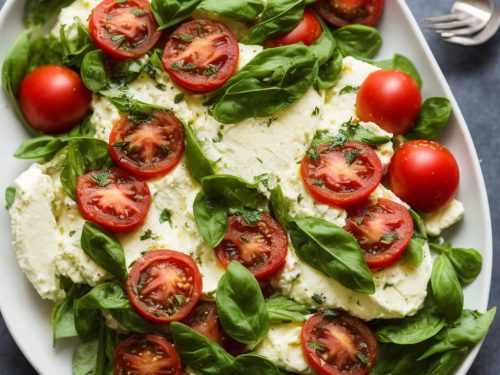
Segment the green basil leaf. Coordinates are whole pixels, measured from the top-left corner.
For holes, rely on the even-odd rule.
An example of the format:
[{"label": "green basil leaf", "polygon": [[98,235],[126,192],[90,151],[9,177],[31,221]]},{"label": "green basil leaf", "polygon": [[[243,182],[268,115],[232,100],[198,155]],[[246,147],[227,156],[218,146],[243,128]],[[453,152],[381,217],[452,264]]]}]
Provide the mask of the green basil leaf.
[{"label": "green basil leaf", "polygon": [[253,276],[250,271],[238,262],[232,261],[218,284],[216,295],[216,303],[220,321],[226,333],[234,339],[238,341],[249,345],[253,347],[263,339],[267,333],[269,328],[269,318],[263,295],[258,283]]},{"label": "green basil leaf", "polygon": [[452,107],[448,98],[432,97],[425,100],[422,106],[421,111],[413,129],[404,135],[407,139],[435,139],[446,125],[449,121],[452,111]]},{"label": "green basil leaf", "polygon": [[283,109],[288,107],[302,96],[310,87],[317,75],[317,58],[307,47],[299,44],[286,46],[264,50],[255,57],[229,80],[223,87],[210,94],[205,104],[212,105],[211,112],[214,118],[222,123],[231,124],[255,117],[268,117]]},{"label": "green basil leaf", "polygon": [[375,366],[370,373],[370,375],[420,375],[425,374],[428,368],[428,361],[419,361],[417,360],[422,351],[422,345],[404,345],[382,344],[379,348],[377,359],[375,363]]},{"label": "green basil leaf", "polygon": [[5,192],[5,196],[6,208],[8,209],[12,208],[13,205],[15,201],[16,195],[16,188],[12,186],[10,186],[6,188]]},{"label": "green basil leaf", "polygon": [[202,179],[201,182],[202,189],[209,199],[213,201],[219,202],[229,209],[244,211],[247,209],[256,209],[260,196],[254,184],[250,184],[241,178],[229,175],[219,174],[218,175],[208,176]]},{"label": "green basil leaf", "polygon": [[60,42],[55,36],[51,35],[45,37],[35,38],[30,40],[30,45],[29,58],[28,65],[26,69],[26,74],[41,66],[49,64],[54,64],[58,65],[62,64],[62,50]]},{"label": "green basil leaf", "polygon": [[268,203],[270,212],[275,219],[280,223],[283,228],[287,227],[289,222],[291,219],[289,213],[288,207],[283,194],[282,190],[280,185],[271,191],[271,195]]},{"label": "green basil leaf", "polygon": [[83,60],[87,53],[94,49],[94,46],[88,30],[81,22],[77,22],[76,38],[68,38],[69,31],[65,25],[61,25],[59,32],[59,36],[63,55],[63,63],[66,65],[73,66],[80,68]]},{"label": "green basil leaf", "polygon": [[189,327],[181,323],[175,322],[170,324],[170,330],[177,350],[184,364],[193,370],[198,374],[203,375],[216,375],[223,374],[233,364],[234,358],[221,347],[211,340],[193,330]]},{"label": "green basil leaf", "polygon": [[158,327],[148,321],[140,316],[130,304],[125,308],[109,310],[111,314],[116,321],[127,330],[131,332],[145,334],[154,332],[158,331]]},{"label": "green basil leaf", "polygon": [[191,14],[201,2],[203,0],[151,0],[151,10],[156,20],[160,26],[158,30],[162,30],[172,26],[180,22],[189,17]]},{"label": "green basil leaf", "polygon": [[306,306],[300,304],[288,298],[281,296],[270,298],[266,303],[266,306],[268,311],[270,324],[276,324],[294,322],[301,322],[305,320],[305,316],[310,313],[310,309]]},{"label": "green basil leaf", "polygon": [[377,134],[368,128],[361,124],[357,124],[359,125],[353,126],[353,130],[351,136],[350,134],[349,140],[365,143],[374,146],[385,144],[391,141],[391,137]]},{"label": "green basil leaf", "polygon": [[419,359],[424,359],[438,353],[446,352],[447,351],[464,347],[471,347],[480,342],[486,335],[496,313],[495,307],[484,313],[465,309],[462,312],[460,318],[451,324],[438,335],[438,341],[431,346]]},{"label": "green basil leaf", "polygon": [[160,106],[139,101],[127,96],[122,92],[116,91],[118,90],[111,90],[101,91],[100,94],[104,96],[108,100],[121,112],[139,115],[149,115],[153,112],[157,110],[166,110],[166,108]]},{"label": "green basil leaf", "polygon": [[336,47],[336,43],[328,27],[322,19],[318,18],[322,27],[322,33],[319,39],[318,39],[309,47],[311,51],[315,54],[318,60],[318,64],[322,65],[328,62],[333,55],[335,51]]},{"label": "green basil leaf", "polygon": [[208,198],[202,190],[197,195],[193,204],[193,211],[196,225],[200,234],[206,243],[213,248],[217,246],[224,238],[227,228],[227,211],[224,205],[221,204]]},{"label": "green basil leaf", "polygon": [[362,59],[368,59],[373,57],[378,51],[382,43],[382,39],[380,34],[377,29],[368,26],[352,24],[342,27],[333,31],[333,36],[337,43],[338,47],[344,56],[351,56]]},{"label": "green basil leaf", "polygon": [[103,89],[108,85],[108,78],[106,73],[106,69],[104,65],[104,52],[101,50],[97,50],[86,53],[84,57],[82,63],[81,68],[81,72],[82,80],[85,85],[89,90],[94,92],[98,92]]},{"label": "green basil leaf", "polygon": [[453,248],[447,255],[456,271],[458,277],[463,285],[467,285],[473,282],[477,277],[480,273],[482,268],[482,256],[477,250],[470,248]]},{"label": "green basil leaf", "polygon": [[73,375],[94,375],[94,370],[96,366],[98,355],[99,342],[99,338],[94,338],[93,340],[85,342],[80,343],[75,350],[72,357],[72,371]]},{"label": "green basil leaf", "polygon": [[66,7],[71,4],[75,0],[27,0],[25,4],[24,13],[24,21],[26,26],[30,27],[38,25],[43,25],[58,14],[62,8]]},{"label": "green basil leaf", "polygon": [[116,278],[119,282],[124,283],[127,277],[127,269],[125,261],[125,257],[123,248],[118,240],[108,232],[103,229],[94,223],[86,222],[83,227],[81,239],[81,246],[84,251],[95,263],[103,268]]},{"label": "green basil leaf", "polygon": [[343,56],[339,49],[335,49],[335,50],[332,56],[326,63],[319,66],[318,74],[315,82],[315,86],[319,89],[328,89],[336,85],[340,79],[343,65]]},{"label": "green basil leaf", "polygon": [[104,375],[105,368],[106,364],[106,327],[101,317],[101,323],[99,331],[99,342],[97,352],[96,365],[94,371],[94,375]]},{"label": "green basil leaf", "polygon": [[272,362],[267,358],[251,353],[243,354],[237,357],[235,361],[231,367],[227,372],[227,374],[242,375],[282,375],[281,370]]},{"label": "green basil leaf", "polygon": [[207,158],[202,149],[201,145],[194,132],[191,126],[185,125],[186,140],[185,157],[187,167],[193,177],[200,183],[203,177],[209,176],[215,174],[213,167],[212,162]]},{"label": "green basil leaf", "polygon": [[427,233],[425,224],[423,220],[415,211],[410,208],[409,211],[410,215],[412,218],[414,225],[414,231],[421,237],[427,240]]},{"label": "green basil leaf", "polygon": [[246,44],[260,44],[265,40],[274,36],[283,34],[288,32],[294,28],[299,23],[303,16],[305,4],[303,0],[268,0],[265,10],[260,17],[260,21],[251,27],[243,41]]},{"label": "green basil leaf", "polygon": [[240,0],[227,0],[223,1],[217,0],[203,0],[199,6],[201,9],[218,14],[218,15],[238,21],[251,21],[257,18],[265,8],[265,2],[262,0],[248,0],[243,2]]},{"label": "green basil leaf", "polygon": [[83,309],[116,309],[127,308],[130,304],[125,292],[119,284],[115,282],[107,282],[98,285],[91,290],[77,301],[78,308]]},{"label": "green basil leaf", "polygon": [[392,59],[378,62],[373,62],[373,64],[383,69],[393,69],[401,71],[406,73],[410,75],[415,81],[420,88],[422,87],[422,81],[420,76],[416,68],[412,62],[408,58],[404,56],[399,54],[395,54]]},{"label": "green basil leaf", "polygon": [[75,327],[79,337],[83,340],[87,340],[91,338],[99,332],[100,327],[102,319],[102,315],[100,311],[96,310],[84,309],[79,309],[76,301],[75,300],[74,309],[74,319]]},{"label": "green basil leaf", "polygon": [[55,347],[57,340],[63,338],[67,338],[74,337],[78,336],[75,325],[73,309],[73,304],[75,296],[71,293],[68,293],[64,299],[55,303],[52,309],[51,317],[51,321],[53,332],[53,346]]},{"label": "green basil leaf", "polygon": [[59,152],[63,148],[67,145],[67,141],[61,138],[57,138],[52,136],[41,136],[29,139],[24,142],[15,152],[14,157],[22,159],[38,159],[49,160],[53,158],[55,154]]},{"label": "green basil leaf", "polygon": [[89,115],[78,125],[73,128],[67,135],[67,138],[92,138],[94,137],[96,133],[96,129],[91,120],[91,115]]},{"label": "green basil leaf", "polygon": [[441,310],[446,316],[448,320],[452,321],[458,318],[462,312],[464,299],[462,289],[455,270],[451,262],[445,254],[440,254],[434,261],[431,278],[431,282],[433,293],[435,297],[437,305],[441,308]]},{"label": "green basil leaf", "polygon": [[291,240],[297,254],[303,261],[312,267],[322,272],[327,276],[334,279],[347,288],[360,293],[371,294],[375,293],[375,287],[372,276],[357,241],[348,233],[340,227],[325,220],[313,218],[307,218],[294,221],[296,225],[290,229]]},{"label": "green basil leaf", "polygon": [[405,261],[414,268],[419,268],[423,260],[424,252],[424,247],[427,241],[419,236],[413,236],[410,241],[402,256]]},{"label": "green basil leaf", "polygon": [[464,360],[468,353],[468,348],[460,348],[462,349],[451,350],[446,352],[431,362],[429,367],[425,375],[447,375],[452,373]]}]

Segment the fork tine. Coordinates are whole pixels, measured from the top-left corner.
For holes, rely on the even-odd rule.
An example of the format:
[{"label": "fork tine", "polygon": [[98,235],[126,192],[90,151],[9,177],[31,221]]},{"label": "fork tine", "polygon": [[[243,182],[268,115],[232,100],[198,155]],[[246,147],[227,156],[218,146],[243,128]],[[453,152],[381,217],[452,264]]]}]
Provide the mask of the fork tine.
[{"label": "fork tine", "polygon": [[424,22],[429,23],[433,23],[446,22],[453,21],[459,19],[456,13],[451,13],[453,14],[449,14],[437,16],[433,16],[424,18]]},{"label": "fork tine", "polygon": [[469,27],[478,25],[478,21],[475,17],[471,17],[463,20],[447,22],[431,24],[427,24],[426,27],[429,28],[437,30],[444,30],[457,29],[463,27]]},{"label": "fork tine", "polygon": [[470,27],[462,28],[456,30],[436,31],[444,38],[450,38],[456,36],[466,36],[474,34],[478,32],[484,27],[483,23]]}]

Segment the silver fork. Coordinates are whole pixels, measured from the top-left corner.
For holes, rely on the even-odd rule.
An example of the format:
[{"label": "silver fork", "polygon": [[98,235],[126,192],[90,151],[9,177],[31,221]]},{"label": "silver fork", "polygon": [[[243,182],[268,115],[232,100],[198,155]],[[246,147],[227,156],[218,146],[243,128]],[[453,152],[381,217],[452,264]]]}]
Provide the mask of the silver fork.
[{"label": "silver fork", "polygon": [[424,19],[427,27],[432,29],[439,33],[445,40],[457,36],[463,36],[472,35],[482,30],[486,25],[492,16],[494,9],[494,5],[491,0],[457,0],[452,6],[450,14],[432,17],[428,17]]}]

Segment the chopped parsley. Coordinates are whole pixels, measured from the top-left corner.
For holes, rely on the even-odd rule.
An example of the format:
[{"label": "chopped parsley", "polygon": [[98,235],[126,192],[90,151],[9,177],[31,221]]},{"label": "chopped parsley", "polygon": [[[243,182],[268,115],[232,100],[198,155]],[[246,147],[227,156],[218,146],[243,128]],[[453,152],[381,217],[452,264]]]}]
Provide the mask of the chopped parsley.
[{"label": "chopped parsley", "polygon": [[311,297],[314,302],[315,302],[319,305],[323,304],[326,300],[326,298],[322,293],[320,294],[316,293]]},{"label": "chopped parsley", "polygon": [[364,151],[361,149],[357,149],[353,150],[350,150],[346,151],[344,155],[347,163],[348,163],[349,166],[353,164],[357,159],[357,157]]},{"label": "chopped parsley", "polygon": [[217,131],[217,136],[213,138],[212,139],[213,142],[216,143],[222,142],[224,136],[222,132],[220,131],[221,130]]},{"label": "chopped parsley", "polygon": [[347,85],[340,90],[339,94],[341,95],[351,93],[357,93],[359,90],[359,86],[353,86]]},{"label": "chopped parsley", "polygon": [[277,117],[273,116],[274,117],[270,117],[266,122],[267,127],[270,127],[272,123],[278,119]]},{"label": "chopped parsley", "polygon": [[167,222],[171,224],[171,214],[169,210],[167,209],[163,209],[160,215],[160,220],[159,218],[160,224],[162,224]]},{"label": "chopped parsley", "polygon": [[297,203],[300,204],[303,199],[303,195],[301,194],[300,193],[297,197]]},{"label": "chopped parsley", "polygon": [[177,93],[179,94],[175,95],[174,99],[174,103],[177,104],[183,101],[184,99],[184,93]]},{"label": "chopped parsley", "polygon": [[311,115],[313,116],[317,116],[320,112],[320,108],[316,106],[313,111]]},{"label": "chopped parsley", "polygon": [[76,231],[74,230],[69,232],[69,236],[72,237],[76,234]]},{"label": "chopped parsley", "polygon": [[318,161],[317,160],[319,156],[319,155],[315,149],[313,148],[312,148],[307,151],[307,155],[313,159],[314,161]]},{"label": "chopped parsley", "polygon": [[157,83],[156,86],[156,88],[162,91],[165,91],[166,89],[167,88],[165,84],[161,83]]},{"label": "chopped parsley", "polygon": [[388,233],[384,234],[381,236],[379,241],[384,244],[391,244],[396,241],[399,237],[398,233],[396,232],[390,232],[392,233]]},{"label": "chopped parsley", "polygon": [[262,159],[258,158],[260,157],[255,157],[257,158],[255,159],[261,163],[263,163]]},{"label": "chopped parsley", "polygon": [[110,172],[108,171],[100,173],[91,173],[91,176],[98,186],[103,187],[107,187],[111,182],[109,178],[110,176]]},{"label": "chopped parsley", "polygon": [[310,179],[310,181],[314,186],[323,187],[324,185],[324,181],[319,179]]},{"label": "chopped parsley", "polygon": [[150,239],[154,240],[158,240],[159,238],[159,236],[153,233],[151,229],[147,229],[144,233],[140,238],[141,241],[144,241]]},{"label": "chopped parsley", "polygon": [[111,39],[114,43],[115,41],[118,47],[119,46],[124,42],[125,38],[125,36],[123,35],[113,35],[111,38]]},{"label": "chopped parsley", "polygon": [[312,349],[320,351],[325,351],[326,349],[325,345],[322,344],[317,342],[311,341],[309,341],[308,344],[308,346]]},{"label": "chopped parsley", "polygon": [[171,65],[171,69],[175,71],[193,71],[197,69],[197,67],[195,64],[189,63],[186,64],[182,63],[175,63]]},{"label": "chopped parsley", "polygon": [[328,309],[323,312],[323,313],[325,317],[331,318],[335,318],[340,316],[340,313],[336,311],[329,309]]},{"label": "chopped parsley", "polygon": [[386,288],[389,288],[395,286],[391,283],[385,282],[383,286],[384,291]]},{"label": "chopped parsley", "polygon": [[186,298],[182,295],[174,295],[174,297],[176,301],[179,306],[182,306],[183,303],[185,299]]},{"label": "chopped parsley", "polygon": [[124,141],[122,142],[117,142],[113,143],[112,147],[114,148],[123,149],[128,147],[130,143],[131,142]]},{"label": "chopped parsley", "polygon": [[368,356],[360,352],[358,352],[357,351],[356,356],[361,363],[366,366],[368,364],[369,360]]},{"label": "chopped parsley", "polygon": [[10,186],[6,188],[5,192],[5,196],[6,208],[8,209],[12,208],[13,204],[14,204],[16,193],[16,188],[12,186]]},{"label": "chopped parsley", "polygon": [[187,42],[191,42],[194,40],[194,36],[189,34],[174,34],[170,37],[173,39],[180,41]]},{"label": "chopped parsley", "polygon": [[216,66],[212,64],[208,64],[208,68],[203,72],[203,75],[209,77],[207,76],[212,76],[216,74],[217,74],[218,70]]},{"label": "chopped parsley", "polygon": [[251,210],[241,213],[241,215],[242,217],[247,224],[253,226],[259,221],[262,219],[262,216],[260,212],[258,211],[249,211]]},{"label": "chopped parsley", "polygon": [[146,11],[143,10],[138,8],[132,8],[131,11],[132,14],[137,17],[143,17],[147,15]]}]

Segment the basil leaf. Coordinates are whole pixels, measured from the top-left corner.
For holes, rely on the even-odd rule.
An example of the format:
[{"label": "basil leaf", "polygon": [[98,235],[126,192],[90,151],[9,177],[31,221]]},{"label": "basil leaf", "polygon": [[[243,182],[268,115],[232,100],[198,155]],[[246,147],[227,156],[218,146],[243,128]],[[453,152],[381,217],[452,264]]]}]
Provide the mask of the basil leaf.
[{"label": "basil leaf", "polygon": [[74,337],[78,336],[75,326],[74,316],[73,309],[73,304],[75,296],[71,293],[68,293],[64,299],[55,303],[52,309],[51,317],[51,321],[53,333],[53,346],[55,347],[57,340],[64,338]]},{"label": "basil leaf", "polygon": [[203,0],[151,0],[151,10],[157,22],[160,26],[158,30],[163,30],[180,22],[189,17],[191,14],[201,2]]},{"label": "basil leaf", "polygon": [[414,232],[415,232],[421,237],[427,240],[427,233],[425,224],[423,220],[414,210],[410,208],[409,211],[410,215],[412,218],[414,225]]},{"label": "basil leaf", "polygon": [[99,338],[96,338],[90,341],[80,343],[75,350],[72,357],[72,371],[73,375],[94,375],[94,370],[96,366],[98,355],[99,342]]},{"label": "basil leaf", "polygon": [[24,13],[24,22],[27,27],[30,27],[38,25],[43,25],[52,18],[56,16],[60,12],[62,8],[66,7],[71,4],[75,0],[27,0],[25,4]]},{"label": "basil leaf", "polygon": [[216,120],[222,123],[231,124],[255,117],[268,117],[283,109],[288,107],[302,96],[310,87],[317,75],[317,60],[314,54],[307,47],[298,44],[268,49],[261,52],[231,78],[223,87],[208,95],[208,99],[205,104],[212,105],[211,113]]},{"label": "basil leaf", "polygon": [[49,160],[53,158],[55,154],[59,152],[63,148],[67,145],[67,141],[61,138],[57,138],[52,136],[41,136],[29,139],[24,142],[15,152],[14,157],[21,159],[38,159]]},{"label": "basil leaf", "polygon": [[420,88],[422,87],[422,81],[420,76],[416,68],[412,62],[408,58],[404,56],[399,54],[395,54],[391,60],[387,60],[378,62],[373,62],[373,64],[383,69],[393,69],[401,71],[406,73],[410,75],[415,81]]},{"label": "basil leaf", "polygon": [[349,139],[353,141],[365,143],[372,146],[376,146],[380,145],[385,144],[391,141],[391,137],[385,135],[381,135],[377,134],[373,131],[366,127],[361,124],[357,124],[359,125],[353,126],[352,134],[350,134]]},{"label": "basil leaf", "polygon": [[229,209],[244,211],[247,209],[256,209],[260,195],[257,190],[255,185],[251,184],[240,178],[235,176],[219,174],[219,175],[208,176],[202,179],[201,182],[202,189],[209,199],[213,201],[219,202]]},{"label": "basil leaf", "polygon": [[430,365],[425,375],[447,375],[452,373],[464,360],[468,353],[468,348],[460,348],[462,349],[451,350],[441,355],[430,363]]},{"label": "basil leaf", "polygon": [[480,273],[482,268],[482,256],[477,250],[470,248],[454,248],[446,254],[447,255],[456,271],[458,277],[463,285],[467,285],[473,282],[477,277]]},{"label": "basil leaf", "polygon": [[223,1],[217,0],[203,0],[198,8],[202,9],[206,11],[215,13],[221,16],[238,21],[251,21],[257,18],[261,14],[265,7],[265,2],[262,0],[248,0],[243,2],[240,0],[227,0]]},{"label": "basil leaf", "polygon": [[154,332],[158,330],[158,327],[154,325],[145,319],[140,316],[130,304],[125,308],[109,310],[111,314],[116,321],[127,330],[131,332],[145,334]]},{"label": "basil leaf", "polygon": [[139,101],[127,96],[119,91],[113,90],[100,91],[100,94],[104,96],[108,100],[121,112],[139,115],[149,115],[153,112],[157,110],[166,110],[166,108],[160,106]]},{"label": "basil leaf", "polygon": [[328,276],[347,288],[360,293],[371,294],[375,293],[375,287],[372,276],[357,241],[348,233],[340,227],[325,220],[313,218],[307,218],[294,221],[296,225],[291,228],[290,233],[291,240],[297,254],[304,262]]},{"label": "basil leaf", "polygon": [[288,207],[283,194],[282,190],[280,186],[279,186],[272,190],[268,205],[269,205],[269,210],[272,215],[280,224],[283,228],[287,227],[289,222],[291,219],[289,213]]},{"label": "basil leaf", "polygon": [[81,72],[82,80],[84,84],[89,90],[94,92],[98,92],[103,89],[108,85],[108,78],[106,73],[106,69],[104,65],[104,52],[101,50],[96,50],[89,52],[84,56],[81,67]]},{"label": "basil leaf", "polygon": [[48,35],[50,36],[39,38],[35,38],[30,40],[30,45],[29,60],[28,65],[26,69],[26,74],[41,66],[49,64],[54,64],[58,65],[62,64],[62,51],[60,42],[54,35]]},{"label": "basil leaf", "polygon": [[209,176],[215,174],[213,167],[212,162],[207,158],[202,149],[201,145],[194,132],[191,126],[185,125],[186,142],[185,155],[186,164],[188,169],[193,177],[199,182],[200,182],[203,177]]},{"label": "basil leaf", "polygon": [[197,195],[193,204],[193,211],[196,225],[200,234],[206,243],[213,248],[217,246],[223,239],[226,233],[228,220],[227,219],[227,211],[224,205],[212,200],[201,190]]},{"label": "basil leaf", "polygon": [[87,53],[94,49],[94,46],[88,30],[79,20],[76,25],[76,38],[69,38],[68,35],[70,33],[69,28],[67,29],[66,25],[61,25],[59,32],[59,36],[62,50],[63,58],[62,60],[65,65],[73,66],[80,68],[83,60]]},{"label": "basil leaf", "polygon": [[437,337],[438,341],[431,346],[419,359],[424,359],[438,353],[446,352],[447,351],[464,347],[471,347],[480,342],[486,335],[496,313],[495,307],[484,313],[465,309],[463,310],[459,319],[451,324],[440,333]]},{"label": "basil leaf", "polygon": [[282,375],[281,370],[272,362],[267,358],[251,353],[243,354],[237,357],[234,363],[231,368],[227,372],[227,374],[242,375]]},{"label": "basil leaf", "polygon": [[219,282],[216,293],[216,301],[220,322],[226,333],[234,339],[242,343],[248,344],[253,347],[263,339],[267,333],[269,328],[269,318],[263,295],[258,283],[249,270],[239,263],[233,260],[228,267]]},{"label": "basil leaf", "polygon": [[418,357],[422,351],[422,345],[405,345],[381,344],[379,348],[377,359],[374,367],[370,373],[370,375],[420,375],[425,374],[428,368],[428,364],[427,361],[418,361]]},{"label": "basil leaf", "polygon": [[66,137],[69,138],[92,138],[94,137],[96,133],[96,129],[94,125],[92,124],[91,119],[91,115],[88,115],[80,124],[76,126],[68,133]]},{"label": "basil leaf", "polygon": [[373,57],[378,51],[382,43],[382,39],[377,29],[368,26],[352,24],[342,27],[333,31],[333,36],[337,43],[337,45],[341,52],[345,56],[352,56],[361,59],[368,59]]},{"label": "basil leaf", "polygon": [[331,58],[324,64],[319,66],[318,74],[315,82],[315,86],[319,89],[328,89],[336,85],[340,79],[343,65],[343,56],[339,49],[335,49],[335,50]]},{"label": "basil leaf", "polygon": [[97,264],[103,268],[116,278],[119,282],[124,283],[127,277],[127,269],[126,267],[124,251],[120,243],[116,238],[93,222],[86,222],[83,228],[81,238],[81,246],[85,253]]},{"label": "basil leaf", "polygon": [[333,55],[335,51],[336,47],[336,43],[328,27],[323,20],[318,17],[318,21],[319,20],[322,27],[322,33],[319,39],[318,39],[309,47],[311,52],[315,54],[318,60],[318,64],[321,65],[325,64]]},{"label": "basil leaf", "polygon": [[15,201],[16,195],[16,188],[12,186],[10,186],[6,188],[5,193],[5,197],[6,207],[7,209],[11,209]]},{"label": "basil leaf", "polygon": [[217,375],[222,374],[233,364],[234,358],[221,347],[211,340],[200,334],[184,324],[173,321],[170,325],[170,330],[177,350],[182,360],[182,363],[193,370],[198,374],[203,375]]},{"label": "basil leaf", "polygon": [[260,17],[260,21],[256,24],[252,26],[243,40],[243,43],[248,44],[260,44],[265,40],[274,36],[284,34],[290,31],[299,23],[303,16],[305,4],[303,0],[268,0],[265,10]]},{"label": "basil leaf", "polygon": [[435,139],[446,125],[449,121],[452,111],[451,102],[446,98],[436,97],[432,97],[425,100],[423,104],[415,125],[412,130],[404,135],[407,139]]},{"label": "basil leaf", "polygon": [[423,260],[424,251],[424,247],[427,241],[419,236],[412,236],[412,237],[409,243],[402,256],[402,257],[408,264],[414,268],[419,268]]},{"label": "basil leaf", "polygon": [[305,315],[309,314],[311,309],[294,301],[288,298],[281,296],[270,298],[266,303],[266,306],[268,311],[270,324],[276,324],[294,322],[301,322],[305,320]]},{"label": "basil leaf", "polygon": [[463,292],[455,270],[451,262],[445,254],[440,254],[434,261],[431,278],[431,282],[433,293],[435,297],[437,305],[450,321],[457,319],[460,315],[463,308]]}]

